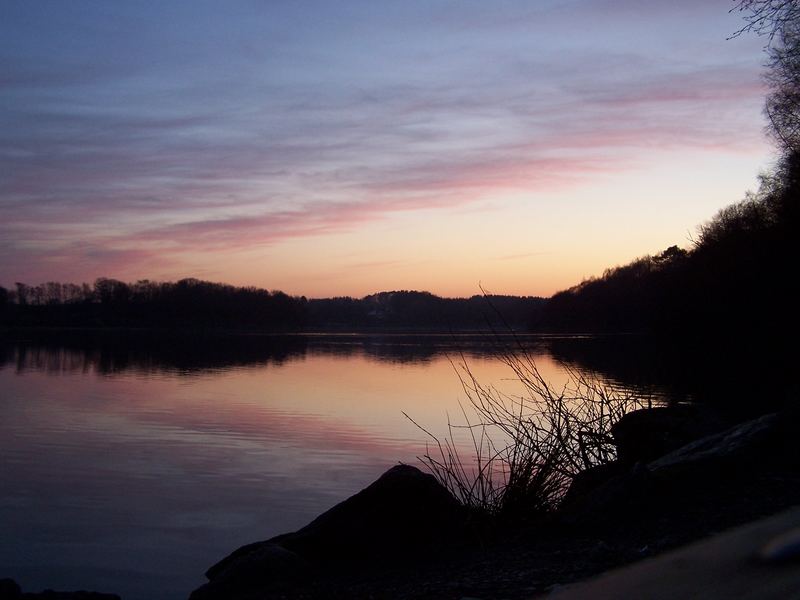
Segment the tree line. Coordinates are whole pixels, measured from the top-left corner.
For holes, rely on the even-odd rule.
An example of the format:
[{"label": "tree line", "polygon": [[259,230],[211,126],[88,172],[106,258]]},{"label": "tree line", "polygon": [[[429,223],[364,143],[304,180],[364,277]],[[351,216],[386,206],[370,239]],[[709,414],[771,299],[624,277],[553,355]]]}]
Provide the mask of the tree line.
[{"label": "tree line", "polygon": [[492,295],[467,298],[443,298],[427,292],[405,291],[382,292],[361,298],[343,297],[312,299],[254,287],[240,287],[194,279],[166,282],[143,280],[131,283],[109,278],[99,278],[93,284],[49,282],[37,285],[18,283],[11,289],[0,288],[0,322],[7,326],[38,327],[194,327],[272,331],[383,329],[453,330],[503,328],[507,325],[525,329],[544,302],[542,298]]},{"label": "tree line", "polygon": [[670,335],[730,335],[786,338],[789,333],[798,331],[794,270],[798,262],[798,206],[800,202],[800,155],[796,154],[785,158],[773,174],[763,177],[760,190],[743,201],[724,208],[712,219],[700,227],[698,237],[688,250],[673,246],[656,255],[641,257],[626,265],[606,270],[602,276],[589,279],[552,297],[544,308],[535,327],[543,330],[601,332],[652,332]]},{"label": "tree line", "polygon": [[303,305],[301,299],[291,297],[283,292],[274,292],[253,287],[238,287],[193,279],[184,279],[177,282],[158,282],[145,280],[129,283],[104,277],[96,279],[93,284],[49,282],[37,285],[17,283],[12,291],[0,289],[0,304],[6,325],[16,326],[121,327],[173,327],[203,325],[209,327],[255,327],[267,329],[293,329],[303,325]]},{"label": "tree line", "polygon": [[767,60],[765,77],[769,91],[764,105],[768,131],[778,152],[774,169],[760,177],[760,188],[742,201],[724,208],[699,228],[698,237],[687,250],[673,246],[656,255],[642,257],[554,295],[539,316],[536,327],[542,330],[655,332],[673,336],[721,335],[752,340],[789,340],[798,330],[794,275],[799,256],[798,233],[800,198],[800,9],[794,0],[741,0],[733,9],[742,12],[746,23],[734,36],[750,31],[765,36]]}]

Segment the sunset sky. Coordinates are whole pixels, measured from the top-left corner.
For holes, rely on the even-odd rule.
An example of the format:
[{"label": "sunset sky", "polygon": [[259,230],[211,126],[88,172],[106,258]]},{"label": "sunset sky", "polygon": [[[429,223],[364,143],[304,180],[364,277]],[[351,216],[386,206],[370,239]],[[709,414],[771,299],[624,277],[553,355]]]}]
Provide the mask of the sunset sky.
[{"label": "sunset sky", "polygon": [[749,36],[726,40],[742,24],[728,0],[424,1],[163,1],[141,2],[0,0],[0,283],[92,280],[101,275],[124,280],[198,278],[277,289],[311,297],[366,294],[390,289],[419,289],[449,296],[474,295],[481,284],[493,293],[548,295],[612,266],[675,244],[689,246],[697,225],[756,186],[756,174],[770,164],[771,150],[763,135],[762,40]]}]

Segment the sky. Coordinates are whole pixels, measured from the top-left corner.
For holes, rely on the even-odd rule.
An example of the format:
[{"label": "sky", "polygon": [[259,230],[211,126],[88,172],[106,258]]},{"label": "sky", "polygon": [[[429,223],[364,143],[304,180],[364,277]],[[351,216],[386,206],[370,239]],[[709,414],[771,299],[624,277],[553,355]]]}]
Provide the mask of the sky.
[{"label": "sky", "polygon": [[172,1],[0,0],[0,284],[91,281],[102,275],[126,281],[195,278],[275,289],[306,297],[361,296],[382,290],[417,289],[447,296],[471,296],[483,288],[493,293],[547,296],[613,266],[676,244],[689,248],[698,225],[757,185],[758,172],[770,166],[773,154],[763,132],[762,40],[750,35],[726,39],[743,24],[728,0],[390,1]]}]

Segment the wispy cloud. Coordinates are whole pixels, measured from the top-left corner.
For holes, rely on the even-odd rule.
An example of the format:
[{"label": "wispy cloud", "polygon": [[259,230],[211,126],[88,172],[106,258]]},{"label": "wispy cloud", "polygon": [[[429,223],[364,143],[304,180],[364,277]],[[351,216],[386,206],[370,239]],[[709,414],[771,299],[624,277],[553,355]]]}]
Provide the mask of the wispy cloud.
[{"label": "wispy cloud", "polygon": [[[32,269],[58,276],[55,267],[80,261],[86,272],[135,265],[142,272],[155,261],[172,261],[170,253],[242,248],[345,231],[402,212],[471,206],[498,192],[559,190],[641,165],[642,149],[744,151],[761,143],[752,119],[763,93],[754,58],[710,56],[692,62],[665,59],[643,47],[624,52],[600,35],[548,48],[559,39],[550,32],[537,42],[519,23],[589,18],[606,10],[596,1],[534,10],[511,2],[486,21],[462,11],[448,19],[437,11],[428,17],[423,7],[397,8],[396,22],[408,25],[406,34],[392,30],[380,17],[365,15],[384,36],[356,31],[370,47],[361,48],[335,30],[315,31],[294,12],[276,15],[289,33],[263,42],[256,36],[249,11],[231,15],[220,27],[243,37],[236,47],[152,23],[156,16],[139,14],[135,23],[166,48],[162,56],[144,48],[141,57],[121,52],[95,58],[93,53],[118,34],[122,48],[136,47],[131,35],[107,32],[94,20],[83,22],[90,40],[81,46],[57,31],[39,31],[40,46],[27,45],[17,32],[15,46],[0,44],[5,96],[0,113],[0,234],[8,253],[0,262],[0,282]],[[193,54],[179,45],[188,39],[198,44]],[[59,11],[53,22],[63,26],[67,13]],[[199,11],[199,22],[219,15]]]}]

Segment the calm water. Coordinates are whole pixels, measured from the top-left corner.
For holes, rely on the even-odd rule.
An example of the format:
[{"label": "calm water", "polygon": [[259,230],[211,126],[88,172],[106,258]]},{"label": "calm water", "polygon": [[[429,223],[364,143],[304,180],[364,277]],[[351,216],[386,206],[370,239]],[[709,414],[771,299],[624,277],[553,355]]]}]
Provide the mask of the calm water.
[{"label": "calm water", "polygon": [[[450,360],[463,352],[479,379],[514,392],[509,372],[493,357],[486,339],[466,336],[314,337],[174,340],[148,337],[5,340],[0,349],[0,577],[14,577],[26,589],[91,589],[120,593],[125,600],[180,599],[204,581],[203,570],[238,546],[298,528],[337,502],[358,491],[397,461],[415,463],[425,444],[425,436],[402,415],[403,410],[438,433],[465,397]],[[542,371],[552,382],[564,381],[564,373],[552,356],[552,340],[526,339]],[[557,340],[561,360],[566,347],[582,348],[583,339]]]}]

